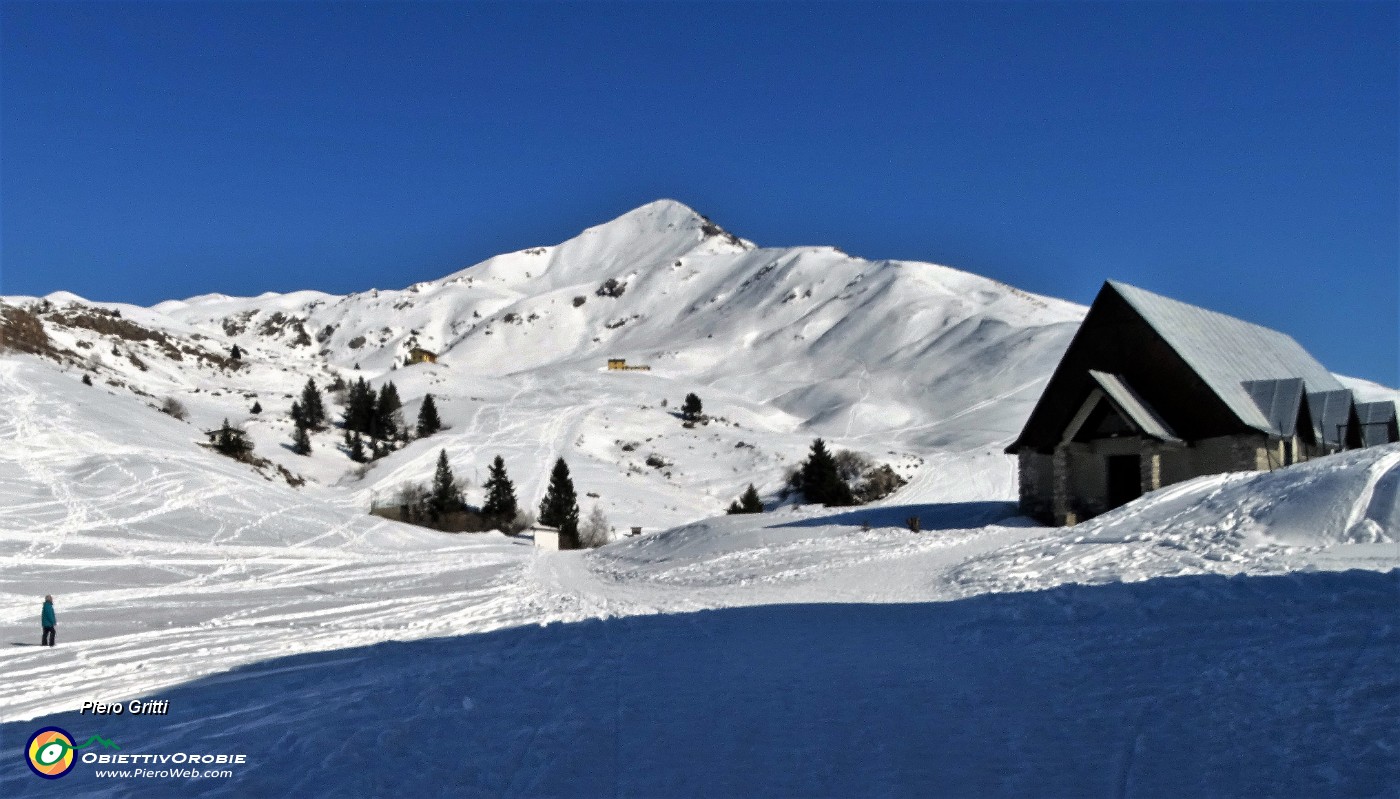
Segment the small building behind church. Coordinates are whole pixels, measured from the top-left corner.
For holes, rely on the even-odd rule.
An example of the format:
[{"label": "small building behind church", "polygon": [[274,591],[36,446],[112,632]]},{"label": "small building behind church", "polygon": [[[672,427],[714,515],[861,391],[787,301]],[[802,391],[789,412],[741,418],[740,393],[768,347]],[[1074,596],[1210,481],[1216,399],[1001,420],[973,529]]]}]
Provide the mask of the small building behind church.
[{"label": "small building behind church", "polygon": [[1122,505],[1151,490],[1206,474],[1278,468],[1342,450],[1397,441],[1394,402],[1357,404],[1352,393],[1293,339],[1279,332],[1110,280],[1102,287],[1020,434],[1006,452],[1018,455],[1021,512],[1049,524],[1072,525]]}]

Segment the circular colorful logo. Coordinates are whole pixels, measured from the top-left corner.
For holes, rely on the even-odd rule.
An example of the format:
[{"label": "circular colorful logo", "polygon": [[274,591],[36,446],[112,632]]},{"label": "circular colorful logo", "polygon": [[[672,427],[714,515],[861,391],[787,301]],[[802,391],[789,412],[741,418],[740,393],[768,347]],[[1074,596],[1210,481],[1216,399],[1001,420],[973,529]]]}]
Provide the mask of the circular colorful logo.
[{"label": "circular colorful logo", "polygon": [[27,763],[34,774],[47,779],[57,779],[67,774],[73,767],[75,760],[73,739],[67,731],[57,727],[44,727],[35,732],[30,738],[26,746]]}]

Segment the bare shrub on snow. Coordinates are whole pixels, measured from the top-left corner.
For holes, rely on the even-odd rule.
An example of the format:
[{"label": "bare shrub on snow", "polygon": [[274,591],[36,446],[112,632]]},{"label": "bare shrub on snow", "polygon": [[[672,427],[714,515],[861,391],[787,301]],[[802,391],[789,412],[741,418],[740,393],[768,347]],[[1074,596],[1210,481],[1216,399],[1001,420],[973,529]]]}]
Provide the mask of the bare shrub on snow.
[{"label": "bare shrub on snow", "polygon": [[160,412],[164,413],[176,419],[183,421],[187,421],[189,416],[187,408],[177,399],[173,397],[166,397],[159,407]]},{"label": "bare shrub on snow", "polygon": [[600,506],[594,505],[587,519],[580,525],[579,532],[580,543],[585,548],[601,547],[610,541],[610,526],[609,521]]}]

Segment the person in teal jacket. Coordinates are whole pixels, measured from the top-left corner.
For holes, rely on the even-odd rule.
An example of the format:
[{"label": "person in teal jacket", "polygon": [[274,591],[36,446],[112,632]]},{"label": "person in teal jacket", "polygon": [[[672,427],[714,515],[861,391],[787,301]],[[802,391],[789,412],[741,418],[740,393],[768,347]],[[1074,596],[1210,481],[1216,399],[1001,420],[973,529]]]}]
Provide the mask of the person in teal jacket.
[{"label": "person in teal jacket", "polygon": [[53,646],[55,641],[56,623],[56,617],[53,605],[53,599],[51,595],[46,595],[41,614],[42,634],[41,645],[48,646]]}]

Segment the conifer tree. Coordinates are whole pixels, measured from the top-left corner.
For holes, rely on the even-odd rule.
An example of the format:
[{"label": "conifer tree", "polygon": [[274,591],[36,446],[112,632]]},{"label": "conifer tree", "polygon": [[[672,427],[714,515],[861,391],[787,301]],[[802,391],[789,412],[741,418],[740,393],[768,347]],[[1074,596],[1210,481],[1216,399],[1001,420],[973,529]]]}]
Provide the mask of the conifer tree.
[{"label": "conifer tree", "polygon": [[259,401],[256,400],[250,410],[250,413],[255,414],[260,414],[263,410],[261,405]]},{"label": "conifer tree", "polygon": [[818,438],[813,442],[809,456],[802,466],[800,474],[802,491],[809,502],[819,503],[829,506],[848,506],[854,504],[854,498],[847,484],[841,479],[835,460],[828,451],[822,439]]},{"label": "conifer tree", "polygon": [[82,378],[82,382],[84,385],[91,386],[93,385],[90,375],[85,372]]},{"label": "conifer tree", "polygon": [[350,385],[347,396],[344,422],[347,429],[361,432],[372,437],[376,436],[375,411],[375,393],[366,380],[362,377]]},{"label": "conifer tree", "polygon": [[579,548],[578,533],[579,511],[576,494],[566,462],[561,456],[557,461],[552,471],[548,489],[540,505],[539,520],[541,524],[559,528],[560,548]]},{"label": "conifer tree", "polygon": [[308,428],[300,426],[296,426],[293,438],[293,452],[299,455],[309,455],[311,451],[311,445]]},{"label": "conifer tree", "polygon": [[304,413],[299,402],[293,401],[290,411],[290,416],[296,428],[303,428],[307,426]]},{"label": "conifer tree", "polygon": [[753,484],[749,484],[746,490],[739,499],[733,502],[727,510],[727,514],[741,514],[760,513],[764,512],[764,505]]},{"label": "conifer tree", "polygon": [[489,522],[501,526],[508,525],[518,514],[518,505],[512,482],[508,476],[503,458],[497,455],[490,467],[486,483],[487,497],[481,512]]},{"label": "conifer tree", "polygon": [[361,463],[365,462],[367,458],[364,451],[363,442],[358,431],[347,431],[347,444],[349,451],[349,457],[356,462]]},{"label": "conifer tree", "polygon": [[430,514],[434,520],[438,520],[445,514],[459,510],[462,505],[462,498],[458,490],[444,449],[441,450],[428,500]]},{"label": "conifer tree", "polygon": [[391,382],[387,382],[381,389],[374,409],[375,423],[374,428],[379,438],[386,439],[395,438],[403,432],[404,425],[401,410],[402,405],[395,385]]},{"label": "conifer tree", "polygon": [[438,415],[435,402],[431,394],[426,394],[418,415],[416,430],[417,438],[425,438],[437,432],[443,428]]},{"label": "conifer tree", "polygon": [[698,395],[692,393],[688,393],[684,400],[681,411],[682,418],[687,421],[698,421],[702,415],[702,403]]},{"label": "conifer tree", "polygon": [[309,378],[301,393],[301,409],[305,427],[319,430],[324,428],[326,417],[322,396],[313,379]]},{"label": "conifer tree", "polygon": [[230,352],[230,358],[234,360],[240,360],[242,356],[242,352],[238,345],[234,344]]}]

